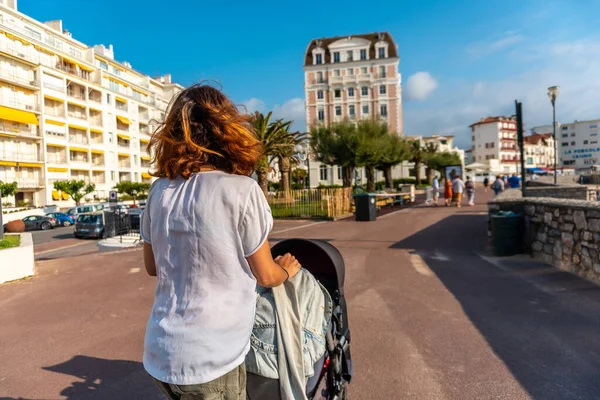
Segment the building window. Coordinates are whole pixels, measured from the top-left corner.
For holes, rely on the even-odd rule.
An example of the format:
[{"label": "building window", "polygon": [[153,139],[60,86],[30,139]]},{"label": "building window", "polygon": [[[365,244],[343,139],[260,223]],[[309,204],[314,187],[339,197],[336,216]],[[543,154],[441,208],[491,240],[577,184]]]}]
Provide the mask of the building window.
[{"label": "building window", "polygon": [[590,136],[594,137],[592,136],[598,136],[598,133],[596,132],[592,133],[590,133]]},{"label": "building window", "polygon": [[587,145],[589,143],[588,140],[584,140],[583,143],[585,145]]},{"label": "building window", "polygon": [[319,168],[320,176],[320,180],[325,181],[328,179],[328,169],[326,165],[321,165]]},{"label": "building window", "polygon": [[589,127],[591,129],[595,129],[597,128],[597,124],[590,124]]},{"label": "building window", "polygon": [[363,87],[365,86],[361,87],[361,96],[368,96],[369,92],[368,94],[368,87]]},{"label": "building window", "polygon": [[385,49],[384,47],[380,47],[378,50],[378,58],[385,58],[386,54],[385,56]]},{"label": "building window", "polygon": [[353,51],[347,51],[346,54],[346,61],[353,61]]},{"label": "building window", "polygon": [[572,141],[571,144],[571,146],[575,146],[576,144],[576,142]]},{"label": "building window", "polygon": [[111,102],[111,94],[109,93],[108,92],[106,96],[107,104],[110,104]]},{"label": "building window", "polygon": [[386,85],[380,85],[379,88],[379,93],[382,94],[386,94]]},{"label": "building window", "polygon": [[380,66],[379,69],[379,77],[381,78],[385,78],[386,76],[386,71],[385,66]]},{"label": "building window", "polygon": [[387,117],[388,113],[387,109],[387,105],[383,104],[381,105],[380,106],[380,113],[382,117]]},{"label": "building window", "polygon": [[335,63],[339,63],[340,61],[340,53],[338,52],[334,52],[333,55],[333,62]]},{"label": "building window", "polygon": [[355,106],[353,105],[349,105],[349,116],[352,118],[356,117],[355,116]]},{"label": "building window", "polygon": [[111,182],[112,181],[116,180],[115,179],[115,173],[114,171],[110,171]]},{"label": "building window", "polygon": [[597,140],[593,140],[589,143],[592,144],[596,144],[599,142]]},{"label": "building window", "polygon": [[353,76],[354,74],[354,70],[353,68],[349,68],[347,71],[347,73],[349,76]]},{"label": "building window", "polygon": [[109,132],[108,135],[108,142],[111,143],[113,142],[113,133]]},{"label": "building window", "polygon": [[568,130],[568,126],[562,126],[562,130]]},{"label": "building window", "polygon": [[335,69],[337,70],[334,70],[334,76],[338,77],[342,74],[341,73],[339,69]]},{"label": "building window", "polygon": [[342,179],[342,168],[343,167],[339,166],[337,168],[337,179],[340,180]]},{"label": "building window", "polygon": [[366,60],[367,58],[367,51],[366,49],[362,49],[361,51],[360,49],[360,59],[362,60]]},{"label": "building window", "polygon": [[319,72],[321,71],[317,72],[317,83],[323,83],[323,72]]},{"label": "building window", "polygon": [[569,145],[569,143],[567,142],[563,142],[562,145],[564,147],[568,147]]},{"label": "building window", "polygon": [[568,133],[566,134],[562,134],[563,139],[564,138],[568,138]]},{"label": "building window", "polygon": [[335,115],[337,116],[341,116],[342,114],[342,107],[340,106],[335,106]]},{"label": "building window", "polygon": [[335,89],[334,92],[334,97],[336,98],[340,98],[341,96],[341,90],[339,89]]},{"label": "building window", "polygon": [[348,88],[348,96],[350,97],[354,97],[354,88]]},{"label": "building window", "polygon": [[575,137],[576,135],[575,131],[574,133],[573,131],[570,135],[571,137]]},{"label": "building window", "polygon": [[100,68],[106,71],[108,71],[108,64],[106,62],[99,60],[98,59],[98,64]]},{"label": "building window", "polygon": [[323,121],[325,120],[325,116],[324,111],[323,109],[319,109],[317,113],[317,117],[319,121]]},{"label": "building window", "polygon": [[361,74],[365,74],[364,75],[368,74],[368,68],[366,67],[361,67]]},{"label": "building window", "polygon": [[321,90],[317,91],[317,99],[323,99],[324,95],[323,96],[323,92],[324,91]]},{"label": "building window", "polygon": [[319,65],[322,64],[322,54],[316,54],[315,61],[315,63]]},{"label": "building window", "polygon": [[362,108],[362,114],[364,115],[368,115],[369,111],[369,106],[367,105],[363,105]]},{"label": "building window", "polygon": [[30,28],[31,27],[25,26],[24,29],[25,33],[29,36],[33,38],[41,41],[41,33]]}]

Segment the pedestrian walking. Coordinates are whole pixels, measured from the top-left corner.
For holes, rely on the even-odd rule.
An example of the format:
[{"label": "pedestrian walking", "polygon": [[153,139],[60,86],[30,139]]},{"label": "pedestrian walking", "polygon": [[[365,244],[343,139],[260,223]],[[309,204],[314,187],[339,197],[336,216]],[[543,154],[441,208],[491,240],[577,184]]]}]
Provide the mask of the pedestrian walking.
[{"label": "pedestrian walking", "polygon": [[483,183],[485,192],[488,192],[489,181],[489,177],[487,176],[485,176]]},{"label": "pedestrian walking", "polygon": [[514,172],[511,177],[508,180],[510,189],[511,188],[519,189],[521,180]]},{"label": "pedestrian walking", "polygon": [[465,188],[468,198],[468,205],[470,206],[474,206],[475,196],[475,185],[474,181],[472,181],[470,176],[467,176],[467,179],[465,183]]},{"label": "pedestrian walking", "polygon": [[301,266],[291,254],[272,259],[268,238],[273,222],[270,208],[260,187],[250,176],[262,153],[261,146],[250,126],[250,117],[244,114],[218,89],[207,85],[194,85],[180,92],[175,98],[164,123],[151,138],[150,146],[156,158],[154,176],[160,177],[152,184],[141,220],[140,234],[144,242],[143,255],[147,274],[158,277],[153,307],[148,320],[144,343],[143,366],[168,399],[246,399],[246,380],[245,359],[250,347],[250,339],[255,320],[256,286],[272,287],[280,285],[297,274]]},{"label": "pedestrian walking", "polygon": [[504,190],[504,180],[503,180],[501,175],[499,175],[495,181],[492,187],[496,196],[501,192]]},{"label": "pedestrian walking", "polygon": [[460,175],[456,175],[452,183],[452,187],[453,195],[455,200],[456,206],[460,208],[461,206],[462,200],[462,196],[465,189],[465,184],[462,180]]},{"label": "pedestrian walking", "polygon": [[437,176],[436,175],[433,179],[432,186],[433,201],[437,207],[438,206],[439,206],[438,202],[440,193],[440,186],[439,181]]},{"label": "pedestrian walking", "polygon": [[452,201],[453,195],[452,186],[452,182],[449,175],[445,178],[444,195],[444,201],[446,206],[450,206]]}]

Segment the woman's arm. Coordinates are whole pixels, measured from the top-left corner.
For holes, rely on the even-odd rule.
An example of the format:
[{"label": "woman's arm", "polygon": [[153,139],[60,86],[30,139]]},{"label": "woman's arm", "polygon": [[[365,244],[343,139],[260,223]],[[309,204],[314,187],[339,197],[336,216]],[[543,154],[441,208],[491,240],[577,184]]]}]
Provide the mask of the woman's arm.
[{"label": "woman's arm", "polygon": [[252,272],[260,285],[264,287],[275,287],[280,285],[289,278],[291,279],[297,274],[301,267],[299,263],[294,256],[287,254],[274,260],[272,257],[268,240],[265,241],[262,246],[253,254],[247,258]]},{"label": "woman's arm", "polygon": [[143,255],[144,260],[145,268],[149,276],[155,276],[157,275],[155,261],[153,251],[151,244],[144,242]]}]

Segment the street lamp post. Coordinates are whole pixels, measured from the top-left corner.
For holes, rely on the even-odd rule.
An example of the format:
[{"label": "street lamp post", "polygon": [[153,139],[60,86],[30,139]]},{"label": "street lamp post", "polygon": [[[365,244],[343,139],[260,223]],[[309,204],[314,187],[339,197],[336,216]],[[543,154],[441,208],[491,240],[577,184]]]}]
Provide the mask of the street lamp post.
[{"label": "street lamp post", "polygon": [[552,86],[548,88],[548,96],[551,102],[553,110],[553,130],[554,152],[554,184],[557,184],[557,161],[558,157],[557,150],[556,125],[555,102],[559,92],[560,88],[559,86]]},{"label": "street lamp post", "polygon": [[299,158],[302,162],[306,161],[307,163],[307,175],[306,179],[305,188],[307,185],[310,190],[310,162],[309,149],[307,145],[303,143],[304,144],[299,144],[295,146],[295,150],[299,157]]}]

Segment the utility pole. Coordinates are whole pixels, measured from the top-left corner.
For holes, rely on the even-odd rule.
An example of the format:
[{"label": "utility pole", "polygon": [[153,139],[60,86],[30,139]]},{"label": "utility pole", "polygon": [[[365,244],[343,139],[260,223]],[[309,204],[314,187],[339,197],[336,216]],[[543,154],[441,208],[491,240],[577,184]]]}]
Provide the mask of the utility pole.
[{"label": "utility pole", "polygon": [[522,109],[522,103],[515,100],[516,114],[517,135],[518,143],[520,151],[520,158],[522,189],[522,194],[525,198],[526,186],[526,175],[524,153],[524,137],[523,132]]}]

